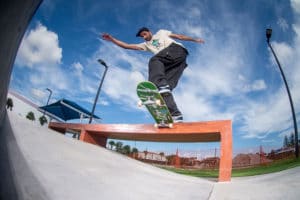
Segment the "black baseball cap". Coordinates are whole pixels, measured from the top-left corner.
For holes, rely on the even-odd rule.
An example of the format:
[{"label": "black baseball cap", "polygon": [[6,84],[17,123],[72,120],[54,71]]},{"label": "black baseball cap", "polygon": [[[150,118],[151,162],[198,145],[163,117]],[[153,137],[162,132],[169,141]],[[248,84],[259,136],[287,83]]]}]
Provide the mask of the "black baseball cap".
[{"label": "black baseball cap", "polygon": [[148,31],[150,31],[147,27],[143,27],[141,28],[140,28],[136,34],[136,37],[140,37],[140,33],[144,31],[150,32]]}]

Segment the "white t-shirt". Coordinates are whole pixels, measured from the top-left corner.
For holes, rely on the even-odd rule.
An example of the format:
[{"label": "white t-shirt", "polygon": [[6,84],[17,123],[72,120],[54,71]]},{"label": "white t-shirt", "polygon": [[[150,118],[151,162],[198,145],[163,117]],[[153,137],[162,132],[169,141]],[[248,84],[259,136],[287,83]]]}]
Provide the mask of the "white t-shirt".
[{"label": "white t-shirt", "polygon": [[180,45],[183,46],[181,43],[177,42],[169,36],[172,32],[167,30],[159,30],[158,32],[153,35],[150,41],[146,41],[136,45],[142,48],[143,50],[152,52],[152,53],[156,54],[167,47],[172,43],[175,43]]}]

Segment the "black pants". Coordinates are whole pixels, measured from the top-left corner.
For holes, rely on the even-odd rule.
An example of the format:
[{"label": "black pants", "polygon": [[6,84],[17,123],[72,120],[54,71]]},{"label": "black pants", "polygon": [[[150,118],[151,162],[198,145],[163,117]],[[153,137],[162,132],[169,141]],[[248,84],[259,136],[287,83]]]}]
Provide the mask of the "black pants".
[{"label": "black pants", "polygon": [[[150,59],[149,64],[149,81],[153,82],[157,87],[169,85],[171,90],[171,91],[176,87],[179,80],[184,70],[187,66],[186,62],[186,58],[188,54],[187,50],[178,44],[172,43],[170,46],[161,51]],[[182,113],[178,109],[174,99],[172,93],[167,93],[162,95],[170,111],[171,115],[179,115]]]}]

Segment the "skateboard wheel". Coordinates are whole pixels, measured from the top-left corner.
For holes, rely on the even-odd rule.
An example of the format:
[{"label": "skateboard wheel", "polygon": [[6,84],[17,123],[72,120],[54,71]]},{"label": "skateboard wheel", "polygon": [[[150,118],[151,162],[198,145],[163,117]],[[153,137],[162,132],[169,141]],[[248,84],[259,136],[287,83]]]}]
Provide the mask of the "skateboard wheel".
[{"label": "skateboard wheel", "polygon": [[169,124],[168,125],[169,128],[173,128],[173,124],[171,123]]},{"label": "skateboard wheel", "polygon": [[137,103],[138,107],[140,107],[144,104],[143,103],[142,101],[138,101],[138,105]]},{"label": "skateboard wheel", "polygon": [[154,125],[155,128],[158,128],[158,124],[156,122]]},{"label": "skateboard wheel", "polygon": [[156,105],[161,106],[161,101],[158,99],[155,101]]}]

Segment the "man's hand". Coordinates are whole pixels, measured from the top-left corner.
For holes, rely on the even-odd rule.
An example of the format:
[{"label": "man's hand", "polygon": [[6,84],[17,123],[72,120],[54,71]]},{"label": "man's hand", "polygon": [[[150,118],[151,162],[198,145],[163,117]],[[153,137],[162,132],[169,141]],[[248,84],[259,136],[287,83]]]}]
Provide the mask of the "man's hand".
[{"label": "man's hand", "polygon": [[195,42],[202,44],[206,43],[205,42],[203,39],[195,39]]},{"label": "man's hand", "polygon": [[101,35],[103,37],[101,38],[108,41],[112,41],[113,39],[113,38],[110,34],[106,33],[104,33]]}]

